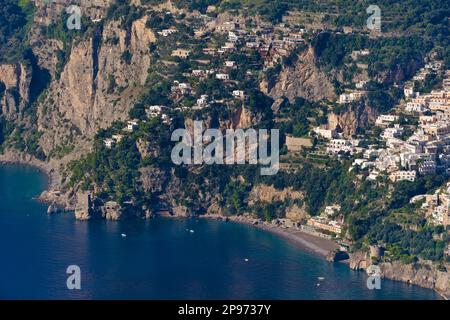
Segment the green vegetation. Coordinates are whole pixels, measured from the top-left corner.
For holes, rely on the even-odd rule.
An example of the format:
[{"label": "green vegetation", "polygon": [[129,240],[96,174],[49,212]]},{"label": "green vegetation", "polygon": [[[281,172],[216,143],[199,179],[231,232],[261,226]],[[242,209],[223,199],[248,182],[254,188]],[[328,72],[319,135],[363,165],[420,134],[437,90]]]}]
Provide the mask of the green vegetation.
[{"label": "green vegetation", "polygon": [[[442,261],[444,246],[449,240],[443,229],[431,227],[408,200],[415,195],[430,192],[445,183],[441,176],[422,177],[415,182],[391,183],[385,179],[363,182],[360,175],[365,173],[358,170],[350,171],[350,156],[337,161],[317,152],[319,140],[313,137],[313,153],[301,152],[294,156],[288,154],[285,158],[295,164],[295,170],[281,171],[276,176],[260,176],[258,168],[250,165],[228,166],[175,166],[169,158],[174,142],[170,141],[172,130],[184,127],[186,118],[207,120],[212,128],[235,126],[236,115],[244,105],[257,127],[280,129],[282,138],[287,135],[298,137],[308,136],[312,128],[327,123],[328,112],[340,113],[350,108],[370,106],[380,112],[390,110],[402,97],[402,91],[391,84],[410,79],[416,70],[423,65],[423,58],[432,51],[449,66],[448,3],[435,0],[408,0],[397,2],[382,0],[377,3],[382,11],[383,37],[369,37],[365,24],[370,1],[332,0],[309,1],[305,0],[172,0],[177,7],[205,13],[210,5],[217,6],[218,12],[246,10],[249,26],[253,15],[259,14],[274,24],[281,22],[284,15],[296,10],[327,14],[322,19],[340,30],[344,26],[352,26],[356,33],[346,34],[323,30],[307,34],[306,42],[314,47],[319,66],[329,75],[337,94],[354,87],[353,77],[366,71],[371,80],[366,86],[367,96],[355,103],[343,106],[326,101],[312,102],[299,97],[292,101],[285,100],[273,111],[274,100],[259,90],[260,79],[267,79],[271,88],[284,66],[294,66],[298,61],[298,54],[308,46],[300,45],[280,59],[277,65],[266,70],[260,51],[240,47],[235,53],[212,56],[203,53],[203,47],[220,48],[226,41],[226,35],[206,34],[206,38],[194,37],[194,30],[201,29],[200,18],[159,13],[132,5],[126,0],[118,0],[111,5],[104,20],[95,24],[84,16],[81,30],[68,32],[65,24],[68,15],[64,12],[59,20],[45,29],[45,36],[62,41],[63,49],[57,52],[57,78],[69,58],[72,46],[78,41],[92,37],[95,51],[102,45],[102,30],[107,20],[119,20],[121,28],[130,31],[133,22],[148,13],[146,27],[155,32],[172,27],[178,31],[166,37],[159,36],[149,49],[151,61],[142,95],[130,110],[128,117],[139,120],[139,126],[131,133],[123,133],[125,122],[116,122],[96,135],[92,152],[69,164],[67,174],[69,186],[97,192],[97,196],[124,204],[132,203],[137,210],[157,207],[161,196],[169,194],[179,204],[196,214],[204,214],[212,204],[218,204],[226,215],[239,215],[250,213],[266,221],[285,217],[286,209],[294,203],[292,199],[268,203],[250,203],[250,194],[255,185],[266,184],[280,190],[291,188],[304,194],[305,198],[295,203],[314,216],[320,214],[327,205],[340,204],[348,227],[346,231],[357,247],[372,244],[387,245],[388,258],[410,262],[419,258]],[[40,134],[36,128],[36,102],[49,83],[49,74],[38,66],[36,59],[25,43],[33,11],[31,1],[0,0],[0,62],[20,60],[33,71],[30,99],[25,111],[28,121],[18,124],[0,116],[0,148],[11,147],[42,159],[46,158],[39,145]],[[163,122],[161,118],[148,119],[145,110],[150,105],[164,105],[172,121],[170,125]],[[200,78],[191,75],[193,69],[212,70],[229,73],[230,81],[220,81],[212,73]],[[161,184],[161,190],[146,191],[142,170],[157,172],[153,180]],[[442,75],[432,74],[422,83],[416,83],[416,87],[426,93],[437,86]],[[171,93],[174,81],[189,83],[196,95]],[[73,144],[60,144],[47,156],[60,158],[73,151]],[[200,95],[208,95],[208,99],[217,101],[202,110],[190,110]],[[20,102],[19,93],[0,82],[0,99],[7,93]],[[124,137],[109,150],[104,144],[104,139],[120,133]],[[192,51],[188,59],[172,57],[171,52],[179,47]],[[108,94],[122,92],[111,75],[106,90]],[[120,58],[127,64],[131,64],[133,51],[124,50]],[[236,99],[230,94],[234,90],[244,90],[246,99]],[[368,48],[370,55],[352,56],[352,52]],[[224,68],[225,59],[235,61],[237,68]],[[161,4],[163,0],[143,0],[142,4]],[[379,143],[375,138],[379,132],[374,128],[370,143]],[[118,36],[112,36],[107,43],[118,44]],[[410,131],[405,131],[405,139]]]},{"label": "green vegetation", "polygon": [[27,38],[27,34],[31,24],[34,9],[32,3],[26,0],[17,1],[9,0],[0,0],[0,63],[9,62],[14,62],[20,60],[23,51],[25,51],[28,46],[26,42]]},{"label": "green vegetation", "polygon": [[[396,38],[382,38],[372,39],[365,35],[349,34],[336,34],[328,32],[323,32],[313,39],[312,44],[319,59],[319,63],[330,70],[343,68],[350,63],[354,63],[351,57],[352,51],[367,49],[370,51],[370,55],[360,57],[358,62],[367,64],[369,76],[373,77],[389,73],[394,73],[399,70],[408,70],[409,74],[405,74],[406,78],[411,78],[416,69],[408,67],[411,63],[415,63],[419,66],[425,55],[433,46],[432,42],[425,39],[419,36],[412,36]],[[390,83],[398,80],[393,78],[388,80]]]}]

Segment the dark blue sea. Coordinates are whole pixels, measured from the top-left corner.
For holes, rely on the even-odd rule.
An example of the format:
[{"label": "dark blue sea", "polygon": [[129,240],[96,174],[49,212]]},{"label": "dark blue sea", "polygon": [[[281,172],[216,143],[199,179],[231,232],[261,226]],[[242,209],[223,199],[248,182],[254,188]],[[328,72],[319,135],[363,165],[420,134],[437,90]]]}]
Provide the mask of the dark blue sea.
[{"label": "dark blue sea", "polygon": [[[331,264],[270,233],[243,225],[202,219],[180,220],[155,219],[148,221],[141,220],[117,222],[98,221],[82,222],[76,221],[71,213],[47,215],[46,206],[33,200],[47,185],[47,177],[32,167],[6,165],[0,167],[0,299],[440,299],[433,291],[397,282],[383,280],[381,290],[369,290],[366,286],[366,275],[362,272],[354,272],[341,263]],[[68,290],[66,283],[67,277],[66,270],[69,265],[78,265],[81,271],[81,290]]]}]

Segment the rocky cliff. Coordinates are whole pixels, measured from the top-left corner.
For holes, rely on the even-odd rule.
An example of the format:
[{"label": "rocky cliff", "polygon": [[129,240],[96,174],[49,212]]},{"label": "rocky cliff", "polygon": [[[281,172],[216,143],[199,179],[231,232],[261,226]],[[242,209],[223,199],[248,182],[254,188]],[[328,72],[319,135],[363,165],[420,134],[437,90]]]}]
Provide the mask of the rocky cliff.
[{"label": "rocky cliff", "polygon": [[32,78],[32,71],[30,67],[20,63],[15,64],[8,64],[0,65],[0,84],[3,83],[3,88],[4,92],[0,93],[0,104],[2,113],[7,119],[12,120],[18,119],[29,101],[30,85]]},{"label": "rocky cliff", "polygon": [[[292,202],[296,200],[300,202],[304,199],[304,195],[302,192],[294,190],[291,188],[286,188],[281,190],[277,190],[272,186],[261,184],[253,187],[249,195],[248,202],[250,206],[259,202],[268,203],[289,201],[293,201]],[[285,211],[286,218],[290,219],[296,222],[305,222],[310,216],[307,212],[305,205],[301,205],[293,203],[286,207],[286,213]]]},{"label": "rocky cliff", "polygon": [[[434,289],[448,299],[450,296],[450,266],[448,263],[445,267],[447,271],[440,270],[440,268],[429,261],[421,261],[415,264],[404,264],[398,261],[392,262],[384,262],[379,264],[382,278],[403,282],[420,286],[425,288]],[[369,254],[358,250],[350,255],[350,268],[354,270],[364,270],[372,264]]]},{"label": "rocky cliff", "polygon": [[419,56],[411,58],[408,62],[403,65],[398,65],[394,68],[386,72],[381,73],[376,76],[375,80],[382,83],[387,83],[391,84],[396,83],[401,83],[401,82],[411,78],[423,64],[423,58]]},{"label": "rocky cliff", "polygon": [[374,123],[379,113],[374,109],[367,104],[361,103],[360,104],[354,105],[343,111],[339,112],[332,112],[328,114],[328,125],[330,129],[341,131],[345,137],[349,137],[355,134],[359,128],[365,128]]},{"label": "rocky cliff", "polygon": [[296,97],[302,97],[309,100],[318,101],[323,99],[327,99],[331,100],[335,98],[334,87],[327,75],[323,70],[319,69],[316,62],[317,62],[313,48],[309,47],[308,49],[299,54],[296,62],[291,66],[284,66],[276,80],[274,85],[267,83],[262,83],[261,89],[275,99],[285,96],[290,100],[292,100]]},{"label": "rocky cliff", "polygon": [[[76,44],[72,49],[68,61],[63,70],[59,79],[52,82],[45,99],[39,106],[39,129],[43,133],[40,143],[47,155],[54,147],[61,143],[71,144],[83,138],[92,138],[98,129],[108,127],[113,121],[126,118],[129,110],[142,91],[150,64],[149,45],[156,40],[153,32],[145,27],[146,16],[141,19],[134,21],[130,29],[126,30],[121,29],[119,21],[108,21],[97,34]],[[131,54],[131,61],[128,62],[121,58],[125,50]]]}]

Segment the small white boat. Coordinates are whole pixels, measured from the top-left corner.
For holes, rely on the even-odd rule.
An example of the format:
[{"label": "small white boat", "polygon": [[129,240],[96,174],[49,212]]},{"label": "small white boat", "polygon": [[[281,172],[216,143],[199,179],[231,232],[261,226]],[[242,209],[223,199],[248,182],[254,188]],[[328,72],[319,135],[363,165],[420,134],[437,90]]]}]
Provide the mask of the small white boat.
[{"label": "small white boat", "polygon": [[194,229],[193,231],[191,228],[190,233],[194,233]]},{"label": "small white boat", "polygon": [[322,280],[321,281],[326,279],[323,277],[318,277],[318,280]]},{"label": "small white boat", "polygon": [[127,235],[123,233],[121,234],[122,238],[128,237],[127,236]]},{"label": "small white boat", "polygon": [[245,260],[244,258],[245,262],[246,262],[250,261],[249,260],[247,257]]}]

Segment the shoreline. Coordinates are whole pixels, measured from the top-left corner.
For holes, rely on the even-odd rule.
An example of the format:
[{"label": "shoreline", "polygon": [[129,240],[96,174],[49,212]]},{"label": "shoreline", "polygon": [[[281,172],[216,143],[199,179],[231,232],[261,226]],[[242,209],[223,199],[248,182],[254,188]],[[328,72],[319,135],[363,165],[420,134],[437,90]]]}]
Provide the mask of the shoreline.
[{"label": "shoreline", "polygon": [[[254,223],[255,219],[253,219],[241,216],[234,216],[226,217],[219,215],[203,215],[199,218],[219,220],[225,221],[226,218],[230,222],[237,223],[257,228],[258,229],[266,231],[286,239],[305,250],[316,255],[326,259],[331,254],[340,247],[335,241],[319,237],[303,231],[289,228],[284,228],[260,222],[256,224]],[[339,261],[348,264],[348,260]]]},{"label": "shoreline", "polygon": [[[255,223],[256,219],[240,216],[235,216],[225,217],[221,215],[211,214],[198,216],[196,218],[210,219],[233,222],[242,224],[272,233],[293,243],[302,249],[310,253],[325,259],[330,262],[336,262],[329,259],[332,253],[341,248],[336,242],[330,239],[326,239],[300,230],[272,225],[267,223],[259,222]],[[46,175],[48,180],[47,185],[40,195],[34,198],[37,201],[44,203],[52,203],[56,201],[52,193],[59,185],[58,181],[59,177],[59,173],[49,164],[29,156],[25,156],[15,153],[4,153],[0,155],[0,165],[4,164],[15,165],[24,165],[32,167],[42,172]],[[428,288],[417,284],[413,284],[427,289],[431,289],[445,300],[449,300],[449,297],[434,288]],[[338,261],[337,262],[345,264],[350,267],[350,259]],[[400,281],[395,279],[385,278],[394,281]]]},{"label": "shoreline", "polygon": [[[264,230],[292,242],[300,248],[326,260],[331,263],[341,263],[347,265],[351,270],[358,271],[363,271],[362,269],[356,270],[350,267],[351,254],[349,253],[349,259],[338,261],[332,261],[328,259],[329,255],[340,247],[335,241],[319,237],[300,230],[294,230],[259,222],[254,224],[255,219],[240,216],[240,217],[233,216],[227,217],[220,215],[212,214],[208,215],[200,216],[201,218],[222,221],[228,221],[232,223],[237,223],[242,224],[262,230]],[[422,286],[416,283],[409,283],[412,285],[427,289],[433,290],[436,293],[444,300],[449,300],[449,297],[445,293],[433,288]],[[385,277],[386,280],[405,282],[394,278]]]},{"label": "shoreline", "polygon": [[39,170],[47,176],[47,183],[46,187],[42,192],[47,192],[54,189],[59,185],[58,180],[59,174],[50,164],[35,158],[29,155],[25,155],[7,150],[0,154],[0,165],[23,165],[32,167]]},{"label": "shoreline", "polygon": [[0,154],[0,165],[19,165],[28,166],[37,169],[47,177],[47,182],[43,191],[34,197],[35,200],[41,203],[49,205],[57,205],[58,208],[65,210],[66,205],[65,200],[56,195],[61,186],[61,177],[59,171],[51,164],[38,159],[30,155],[20,153],[10,150],[4,150],[4,152]]}]

